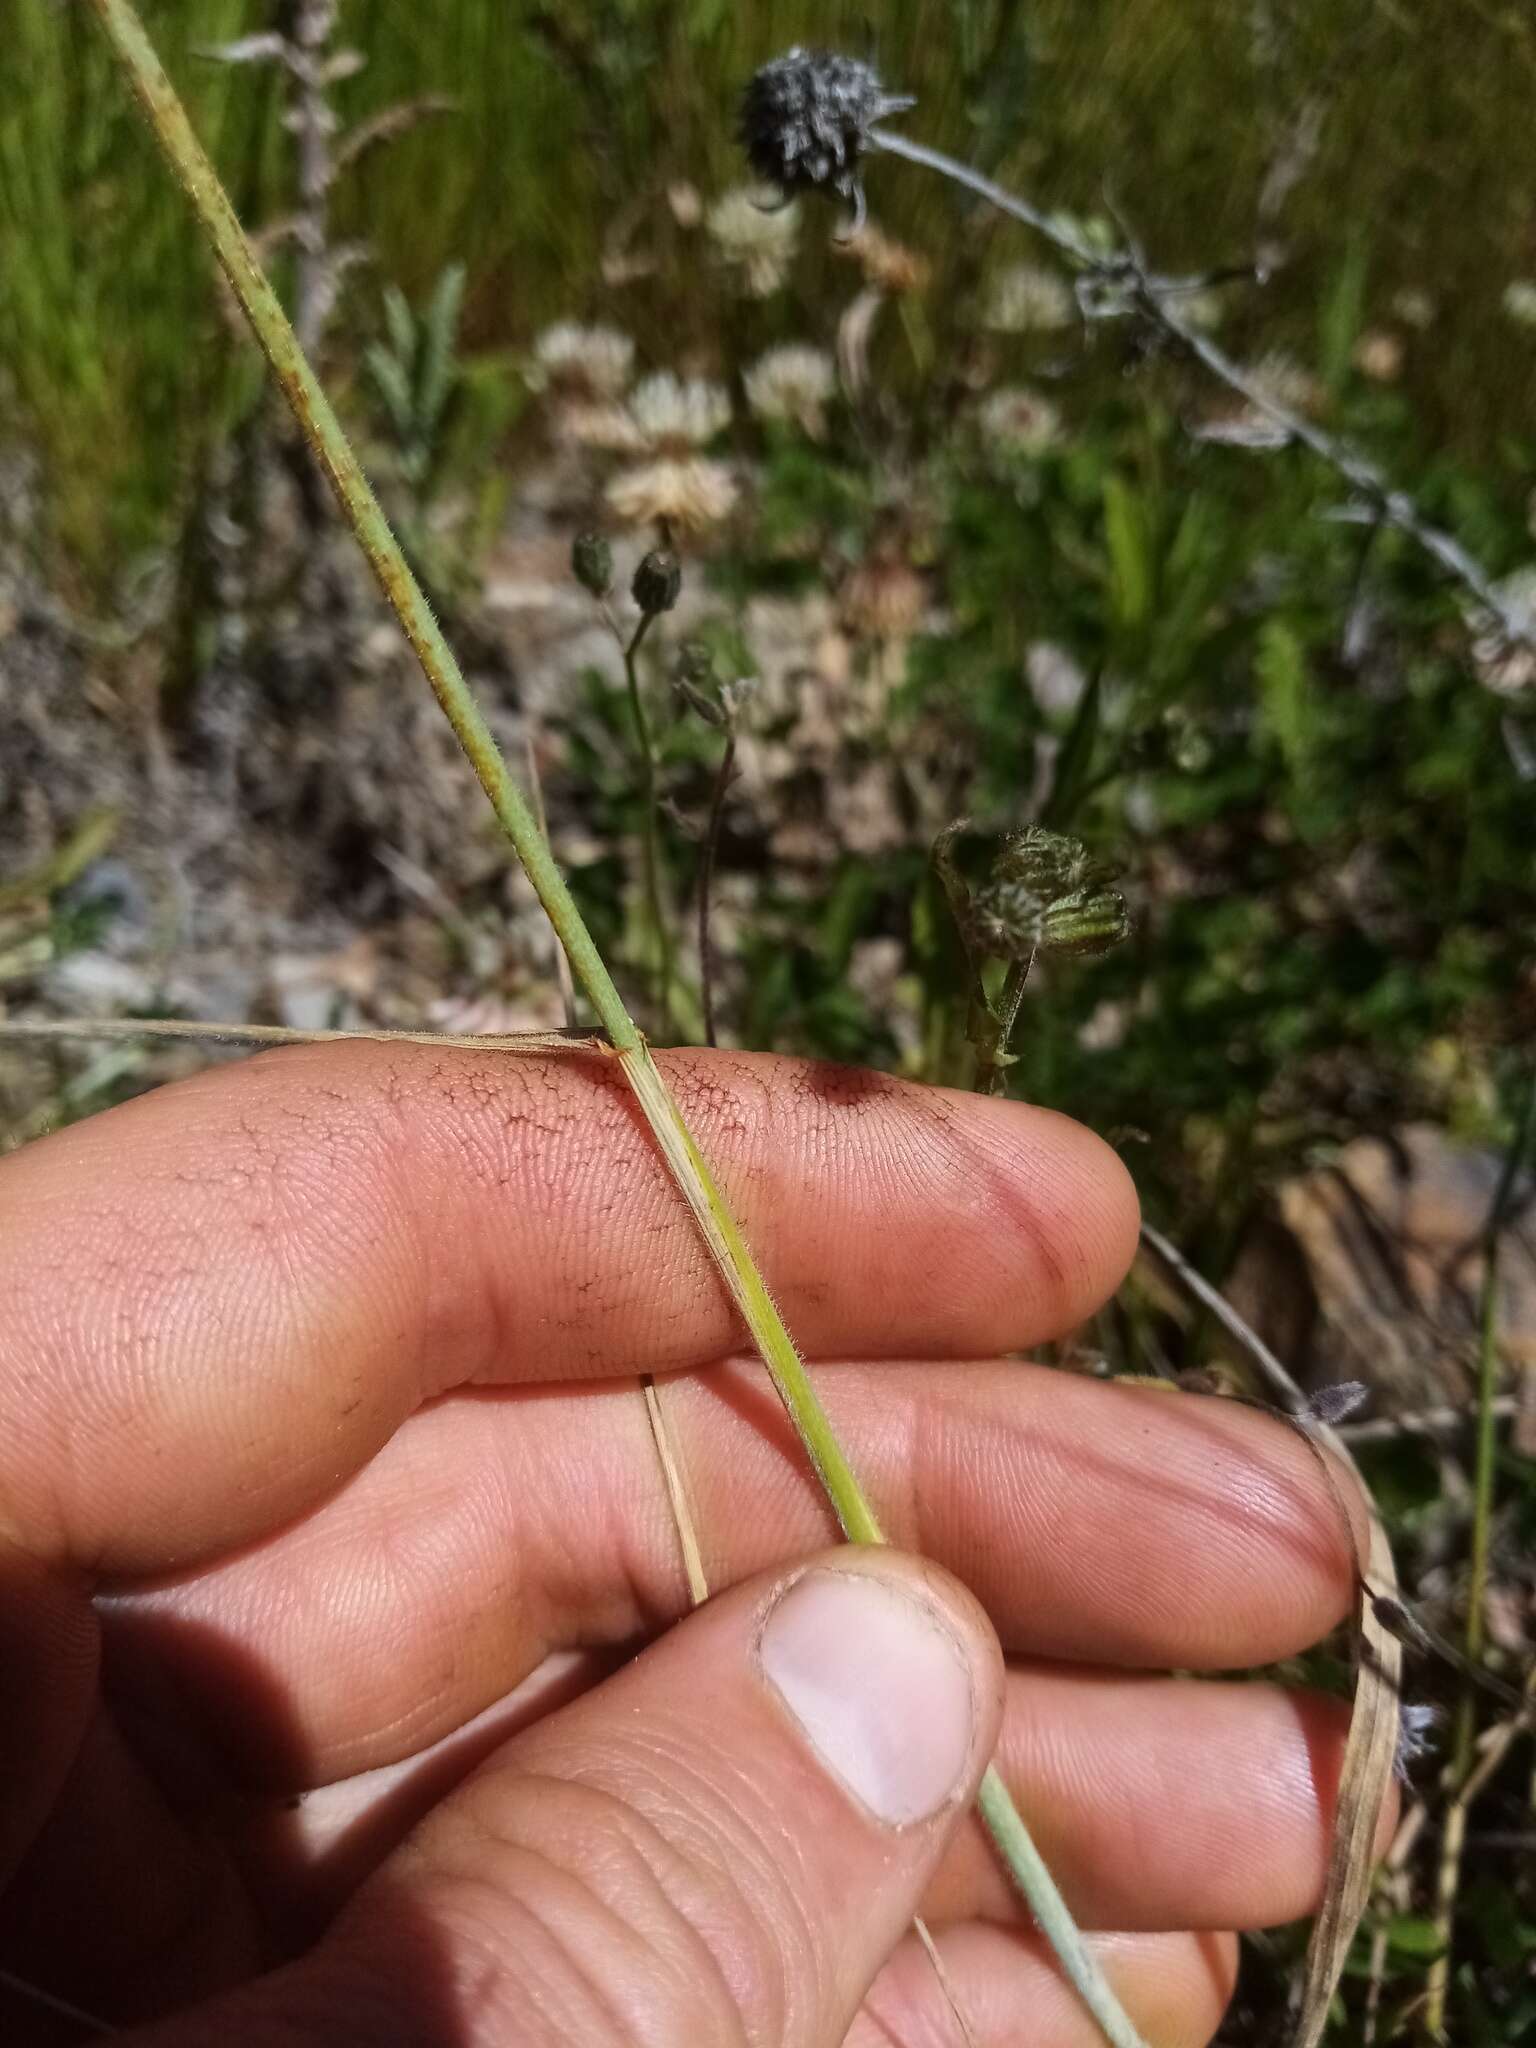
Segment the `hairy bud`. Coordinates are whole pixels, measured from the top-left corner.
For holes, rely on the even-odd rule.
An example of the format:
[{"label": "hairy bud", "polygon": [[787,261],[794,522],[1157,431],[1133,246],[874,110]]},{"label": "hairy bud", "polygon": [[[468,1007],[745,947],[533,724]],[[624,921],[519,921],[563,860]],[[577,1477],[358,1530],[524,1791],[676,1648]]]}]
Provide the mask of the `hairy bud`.
[{"label": "hairy bud", "polygon": [[1123,896],[1113,885],[1113,871],[1074,837],[1033,826],[1006,839],[982,885],[965,895],[962,922],[968,944],[977,952],[1011,960],[1027,960],[1037,951],[1047,956],[1088,957],[1108,951],[1129,935],[1130,920]]},{"label": "hairy bud", "polygon": [[642,558],[635,572],[631,587],[634,600],[643,614],[652,617],[668,612],[676,605],[680,593],[682,580],[681,569],[677,556],[667,549],[653,549]]},{"label": "hairy bud", "polygon": [[598,533],[588,531],[577,535],[571,547],[571,567],[576,580],[596,599],[606,598],[612,589],[614,566],[612,549],[608,541]]},{"label": "hairy bud", "polygon": [[910,98],[886,94],[876,71],[867,63],[829,52],[796,47],[762,67],[749,83],[742,102],[739,135],[755,173],[786,193],[807,189],[825,191],[863,206],[858,167],[874,124],[915,104]]},{"label": "hairy bud", "polygon": [[1130,918],[1123,898],[1116,889],[1079,889],[1046,904],[1040,915],[1040,948],[1044,953],[1070,957],[1090,957],[1114,948],[1130,934]]}]

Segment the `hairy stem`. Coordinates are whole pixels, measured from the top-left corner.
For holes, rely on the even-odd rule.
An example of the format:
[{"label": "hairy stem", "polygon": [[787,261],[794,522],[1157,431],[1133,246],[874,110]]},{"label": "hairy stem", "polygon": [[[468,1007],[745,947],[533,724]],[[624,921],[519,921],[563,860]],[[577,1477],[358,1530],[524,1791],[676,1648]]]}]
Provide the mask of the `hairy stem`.
[{"label": "hairy stem", "polygon": [[[129,0],[90,0],[175,176],[188,197],[286,396],[497,817],[549,915],[578,979],[610,1040],[622,1070],[781,1397],[847,1538],[860,1543],[883,1542],[881,1526],[845,1456],[761,1275],[665,1080],[622,1000],[535,819],[522,796],[317,380]],[[1065,1968],[1114,2048],[1144,2048],[1063,1907],[1051,1937]],[[1039,1858],[1020,1852],[1028,1836],[995,1772],[987,1778],[989,1810],[1008,1865],[1029,1902],[1050,1901],[1039,1882]]]},{"label": "hairy stem", "polygon": [[627,1080],[720,1266],[727,1285],[786,1405],[846,1533],[856,1540],[881,1541],[878,1523],[835,1438],[793,1343],[636,1024],[630,1016],[540,829],[514,778],[308,362],[130,1],[91,0],[171,169],[191,202],[278,381],[501,825],[539,896]]}]

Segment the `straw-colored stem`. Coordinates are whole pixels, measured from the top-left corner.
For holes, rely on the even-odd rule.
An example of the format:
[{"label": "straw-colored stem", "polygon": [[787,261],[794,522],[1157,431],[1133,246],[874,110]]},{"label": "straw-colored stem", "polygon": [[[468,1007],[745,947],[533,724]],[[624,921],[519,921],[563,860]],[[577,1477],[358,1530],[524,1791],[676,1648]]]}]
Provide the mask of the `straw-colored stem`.
[{"label": "straw-colored stem", "polygon": [[[130,0],[91,0],[173,173],[189,198],[285,395],[499,820],[552,922],[579,981],[611,1042],[622,1071],[714,1258],[849,1540],[872,1543],[885,1540],[878,1521],[844,1454],[748,1248],[642,1035],[630,1017],[550,850],[512,776],[266,277]],[[1115,2048],[1143,2048],[1062,1907],[1052,1943]],[[1008,1865],[1033,1906],[1042,1868],[1005,1788],[991,1773],[987,1805],[993,1833],[1006,1820]]]}]

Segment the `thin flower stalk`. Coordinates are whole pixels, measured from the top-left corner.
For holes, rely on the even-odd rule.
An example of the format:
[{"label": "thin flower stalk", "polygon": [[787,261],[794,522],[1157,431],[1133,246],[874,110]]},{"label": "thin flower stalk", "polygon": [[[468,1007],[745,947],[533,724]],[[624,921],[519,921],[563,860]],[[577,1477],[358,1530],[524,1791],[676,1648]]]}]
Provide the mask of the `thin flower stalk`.
[{"label": "thin flower stalk", "polygon": [[1177,308],[1181,297],[1192,300],[1214,280],[1208,277],[1170,277],[1149,271],[1136,247],[1107,251],[1086,240],[1070,223],[1055,218],[958,160],[889,129],[876,126],[865,131],[866,145],[933,171],[973,193],[1052,243],[1100,290],[1105,311],[1134,310],[1200,362],[1209,373],[1290,439],[1305,447],[1357,492],[1370,519],[1398,530],[1475,597],[1510,645],[1531,645],[1531,621],[1506,600],[1486,570],[1456,538],[1424,518],[1408,493],[1394,485],[1364,456],[1276,397]]}]

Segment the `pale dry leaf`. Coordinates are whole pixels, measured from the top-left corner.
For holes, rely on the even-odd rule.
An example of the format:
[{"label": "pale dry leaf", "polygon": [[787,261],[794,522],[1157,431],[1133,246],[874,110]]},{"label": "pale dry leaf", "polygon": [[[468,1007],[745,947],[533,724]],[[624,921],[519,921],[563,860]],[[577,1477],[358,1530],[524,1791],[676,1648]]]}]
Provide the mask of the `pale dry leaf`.
[{"label": "pale dry leaf", "polygon": [[[1372,1890],[1378,1828],[1393,1777],[1399,1742],[1402,1646],[1374,1615],[1372,1594],[1396,1595],[1397,1579],[1388,1539],[1373,1506],[1366,1579],[1360,1590],[1359,1647],[1354,1700],[1340,1781],[1324,1898],[1314,1921],[1298,1997],[1293,2048],[1317,2048],[1327,2027],[1331,2003]],[[1346,1448],[1331,1430],[1316,1432],[1354,1468]]]}]

